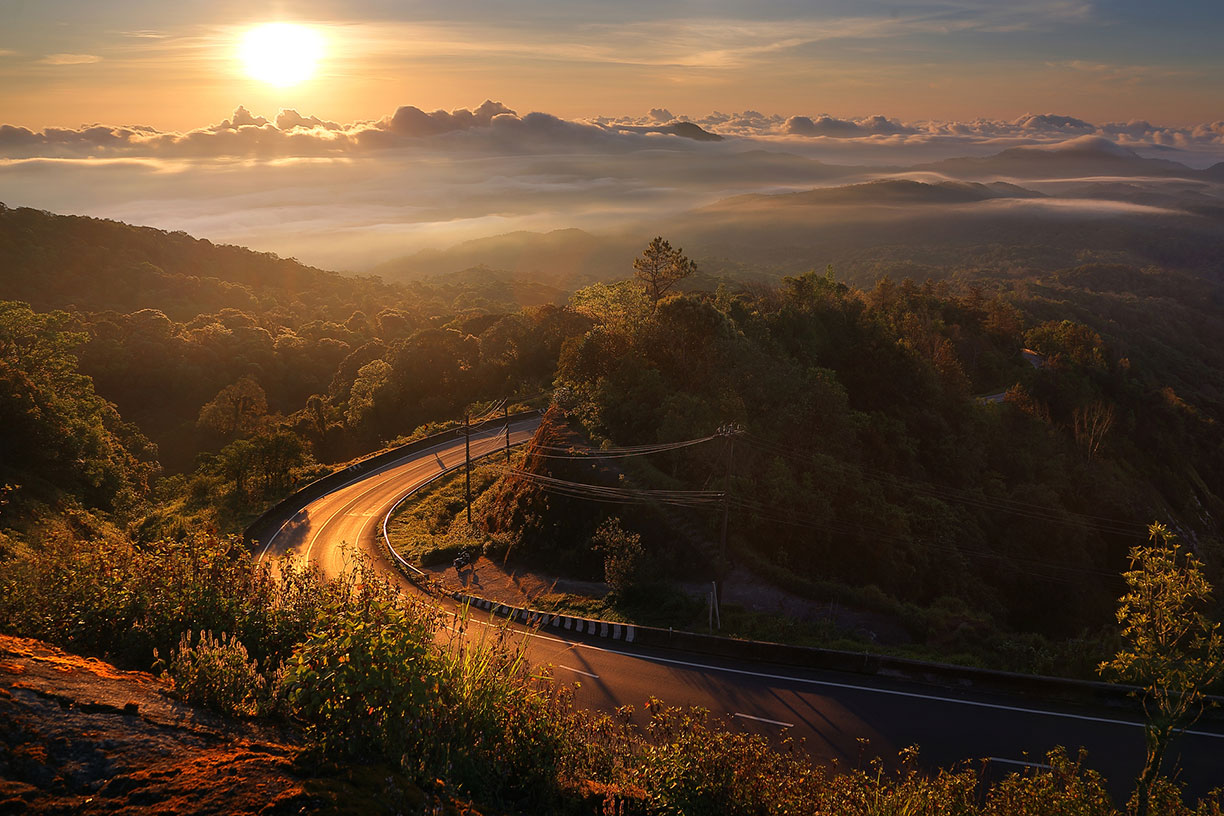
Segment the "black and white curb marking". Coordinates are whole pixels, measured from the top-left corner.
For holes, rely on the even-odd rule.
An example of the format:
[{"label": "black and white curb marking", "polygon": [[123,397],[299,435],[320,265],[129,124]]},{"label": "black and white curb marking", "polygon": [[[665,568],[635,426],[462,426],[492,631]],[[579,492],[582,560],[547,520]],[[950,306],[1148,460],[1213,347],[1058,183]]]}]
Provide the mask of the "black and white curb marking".
[{"label": "black and white curb marking", "polygon": [[632,625],[598,620],[594,620],[544,612],[523,608],[513,607],[456,591],[451,593],[453,599],[474,608],[488,610],[493,614],[539,628],[549,627],[633,643],[636,635],[636,627]]}]

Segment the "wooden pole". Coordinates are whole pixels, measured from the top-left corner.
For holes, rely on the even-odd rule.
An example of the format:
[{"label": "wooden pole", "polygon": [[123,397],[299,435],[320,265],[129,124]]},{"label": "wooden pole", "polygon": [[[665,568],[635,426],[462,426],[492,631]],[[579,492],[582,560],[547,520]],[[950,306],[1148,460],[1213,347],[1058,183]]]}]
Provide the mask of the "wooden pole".
[{"label": "wooden pole", "polygon": [[467,521],[469,525],[472,523],[471,502],[471,462],[470,439],[470,415],[465,413],[465,449],[466,471],[466,491],[467,513]]}]

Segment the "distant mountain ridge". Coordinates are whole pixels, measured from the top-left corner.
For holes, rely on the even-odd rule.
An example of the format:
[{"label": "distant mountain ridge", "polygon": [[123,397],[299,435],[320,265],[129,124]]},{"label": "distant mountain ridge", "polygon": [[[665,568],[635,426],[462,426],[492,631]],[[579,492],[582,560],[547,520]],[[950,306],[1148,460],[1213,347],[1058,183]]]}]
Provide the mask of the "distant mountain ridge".
[{"label": "distant mountain ridge", "polygon": [[1075,178],[1102,175],[1138,176],[1143,175],[1192,178],[1206,177],[1210,171],[1199,171],[1179,162],[1167,159],[1146,158],[1106,138],[1087,136],[1048,146],[1028,146],[1011,148],[989,156],[956,158],[918,165],[912,169],[938,172],[952,177],[981,179],[986,176],[1007,176],[1019,178],[1062,177]]},{"label": "distant mountain ridge", "polygon": [[59,215],[28,208],[10,208],[0,203],[0,299],[25,301],[38,310],[77,308],[88,311],[111,310],[125,312],[154,307],[179,320],[224,308],[248,309],[257,304],[292,303],[307,294],[320,298],[350,299],[355,290],[383,284],[367,279],[348,278],[288,259],[235,246],[217,244],[182,233],[81,216]]}]

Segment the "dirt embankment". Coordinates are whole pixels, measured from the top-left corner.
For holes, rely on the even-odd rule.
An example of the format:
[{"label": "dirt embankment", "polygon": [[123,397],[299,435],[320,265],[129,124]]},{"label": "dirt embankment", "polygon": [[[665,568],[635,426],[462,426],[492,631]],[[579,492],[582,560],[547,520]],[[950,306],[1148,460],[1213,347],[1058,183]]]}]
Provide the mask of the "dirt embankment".
[{"label": "dirt embankment", "polygon": [[119,812],[135,814],[214,814],[385,813],[471,814],[475,812],[411,785],[384,766],[347,767],[323,771],[298,764],[301,740],[291,727],[232,720],[183,704],[170,697],[168,684],[147,673],[121,671],[103,661],[75,656],[38,641],[0,636],[0,814],[82,814]]}]

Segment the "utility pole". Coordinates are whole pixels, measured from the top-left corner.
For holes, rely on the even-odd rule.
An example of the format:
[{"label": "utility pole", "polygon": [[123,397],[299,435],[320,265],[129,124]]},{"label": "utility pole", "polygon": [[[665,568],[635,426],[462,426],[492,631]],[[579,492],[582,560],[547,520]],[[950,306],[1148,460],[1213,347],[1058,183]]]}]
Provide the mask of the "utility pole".
[{"label": "utility pole", "polygon": [[727,424],[719,430],[727,439],[727,451],[724,487],[722,500],[723,512],[721,531],[720,554],[721,563],[725,564],[727,556],[727,537],[729,513],[729,496],[732,473],[734,436],[736,429],[734,425]]},{"label": "utility pole", "polygon": [[[728,566],[727,555],[727,539],[729,516],[729,501],[733,464],[734,436],[738,429],[732,424],[728,423],[719,429],[719,433],[725,436],[727,441],[727,451],[724,489],[722,499],[722,520],[720,542],[720,554],[718,566],[718,579],[714,583],[714,590],[712,594],[714,613],[718,616],[720,601],[721,579],[725,577]],[[721,623],[719,619],[719,628]]]},{"label": "utility pole", "polygon": [[510,428],[508,406],[508,401],[504,407],[505,435],[505,446],[506,462],[508,466],[510,462]]},{"label": "utility pole", "polygon": [[464,427],[465,437],[466,482],[467,521],[470,526],[472,522],[471,503],[471,462],[470,439],[470,414],[465,413],[465,423]]}]

